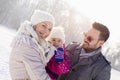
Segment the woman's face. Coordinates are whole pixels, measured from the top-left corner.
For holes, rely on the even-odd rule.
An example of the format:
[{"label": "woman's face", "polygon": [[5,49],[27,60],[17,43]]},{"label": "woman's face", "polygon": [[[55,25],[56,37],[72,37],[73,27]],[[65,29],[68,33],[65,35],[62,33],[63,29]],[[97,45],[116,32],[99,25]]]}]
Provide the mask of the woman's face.
[{"label": "woman's face", "polygon": [[43,21],[45,22],[37,23],[39,24],[35,25],[35,29],[37,32],[38,33],[39,33],[42,38],[44,38],[48,37],[52,29],[53,25],[52,23],[48,21]]}]

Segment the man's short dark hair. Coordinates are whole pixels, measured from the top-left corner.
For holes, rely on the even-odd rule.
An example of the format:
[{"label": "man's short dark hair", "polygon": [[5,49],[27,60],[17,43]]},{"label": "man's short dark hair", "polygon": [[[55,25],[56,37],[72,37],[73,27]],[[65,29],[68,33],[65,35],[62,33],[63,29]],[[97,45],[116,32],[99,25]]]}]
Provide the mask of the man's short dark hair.
[{"label": "man's short dark hair", "polygon": [[110,33],[107,27],[104,25],[100,23],[96,22],[95,21],[92,25],[93,28],[99,31],[100,31],[100,35],[99,39],[102,40],[106,41],[109,37]]}]

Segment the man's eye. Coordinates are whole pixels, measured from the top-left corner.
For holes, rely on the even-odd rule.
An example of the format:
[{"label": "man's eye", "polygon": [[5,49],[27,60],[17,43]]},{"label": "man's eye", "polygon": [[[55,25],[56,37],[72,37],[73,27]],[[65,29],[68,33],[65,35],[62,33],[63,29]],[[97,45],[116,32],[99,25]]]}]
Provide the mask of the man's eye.
[{"label": "man's eye", "polygon": [[52,29],[49,29],[50,32]]}]

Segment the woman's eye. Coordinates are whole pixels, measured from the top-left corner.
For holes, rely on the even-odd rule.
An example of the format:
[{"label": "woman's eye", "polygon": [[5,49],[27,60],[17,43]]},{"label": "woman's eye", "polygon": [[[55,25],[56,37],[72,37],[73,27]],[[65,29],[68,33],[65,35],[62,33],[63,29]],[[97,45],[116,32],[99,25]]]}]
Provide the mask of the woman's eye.
[{"label": "woman's eye", "polygon": [[45,25],[41,25],[45,28],[47,27]]}]

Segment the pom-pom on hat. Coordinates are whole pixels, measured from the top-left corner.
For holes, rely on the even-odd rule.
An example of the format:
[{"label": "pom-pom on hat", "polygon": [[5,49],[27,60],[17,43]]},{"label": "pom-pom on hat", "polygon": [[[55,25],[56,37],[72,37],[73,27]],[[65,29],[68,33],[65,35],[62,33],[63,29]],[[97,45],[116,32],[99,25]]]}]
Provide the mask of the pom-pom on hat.
[{"label": "pom-pom on hat", "polygon": [[55,24],[55,20],[53,16],[49,13],[44,11],[39,10],[35,10],[32,16],[31,17],[30,22],[31,20],[32,25],[35,25],[41,22],[45,21],[49,21],[54,25]]},{"label": "pom-pom on hat", "polygon": [[62,39],[63,43],[65,43],[65,37],[64,28],[60,26],[56,27],[53,27],[53,28],[50,34],[47,39],[48,40],[50,40],[52,38],[58,38]]}]

